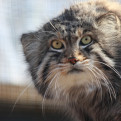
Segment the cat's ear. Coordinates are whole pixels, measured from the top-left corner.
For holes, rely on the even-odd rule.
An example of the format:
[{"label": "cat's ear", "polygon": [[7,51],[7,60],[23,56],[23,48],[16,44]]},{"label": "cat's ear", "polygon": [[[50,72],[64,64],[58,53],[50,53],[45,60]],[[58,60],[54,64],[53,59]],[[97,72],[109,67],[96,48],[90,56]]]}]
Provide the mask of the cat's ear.
[{"label": "cat's ear", "polygon": [[26,49],[26,47],[32,44],[37,42],[37,37],[36,33],[29,33],[27,34],[23,34],[21,38],[21,42],[23,46],[24,49]]},{"label": "cat's ear", "polygon": [[39,42],[37,38],[36,33],[29,33],[27,34],[23,34],[21,38],[21,41],[25,55],[27,55],[27,54],[32,52],[30,51],[34,51],[36,47],[37,48],[39,44]]},{"label": "cat's ear", "polygon": [[37,33],[35,32],[36,33],[32,32],[34,33],[24,34],[23,34],[21,38],[21,42],[23,47],[23,49],[27,62],[29,62],[30,65],[33,65],[33,63],[37,63],[38,61],[37,57],[39,56],[40,41],[39,40],[37,36]]},{"label": "cat's ear", "polygon": [[119,31],[121,27],[121,22],[118,16],[113,13],[108,13],[104,15],[103,15],[97,19],[97,24],[99,29],[103,32],[107,34],[117,33],[117,31]]}]

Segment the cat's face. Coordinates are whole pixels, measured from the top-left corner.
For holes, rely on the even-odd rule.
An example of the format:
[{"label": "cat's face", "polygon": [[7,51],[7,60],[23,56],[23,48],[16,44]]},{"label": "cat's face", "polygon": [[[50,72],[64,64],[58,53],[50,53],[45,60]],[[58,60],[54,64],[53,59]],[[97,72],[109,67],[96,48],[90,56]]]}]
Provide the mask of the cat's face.
[{"label": "cat's face", "polygon": [[102,85],[103,87],[110,88],[109,91],[113,92],[110,83],[110,79],[112,78],[111,74],[116,73],[113,69],[116,65],[119,58],[118,56],[119,52],[121,35],[120,32],[120,20],[118,16],[112,12],[107,11],[107,9],[103,6],[101,6],[101,3],[96,5],[96,3],[88,3],[76,5],[67,10],[61,15],[44,25],[42,29],[37,32],[28,34],[22,36],[22,42],[27,61],[29,62],[30,68],[31,73],[36,86],[43,95],[47,97],[59,98],[60,96],[64,96],[70,93],[69,91],[74,88],[78,88],[82,92],[83,88],[87,94],[88,93],[91,92],[97,88],[101,90]]}]

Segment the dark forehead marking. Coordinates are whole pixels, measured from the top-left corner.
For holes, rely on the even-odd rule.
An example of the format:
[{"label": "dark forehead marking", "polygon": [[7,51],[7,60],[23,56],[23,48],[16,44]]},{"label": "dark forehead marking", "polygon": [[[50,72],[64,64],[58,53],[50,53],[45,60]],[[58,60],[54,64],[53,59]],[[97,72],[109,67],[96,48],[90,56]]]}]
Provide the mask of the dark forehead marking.
[{"label": "dark forehead marking", "polygon": [[82,23],[82,28],[89,30],[93,29],[93,27],[92,23],[90,23],[85,21],[83,22]]},{"label": "dark forehead marking", "polygon": [[74,33],[78,28],[82,29],[81,28],[85,30],[89,30],[88,31],[90,30],[90,32],[93,28],[93,22],[89,22],[85,19],[84,18],[79,20],[73,21],[66,21],[66,20],[62,22],[58,23],[60,24],[61,27],[61,25],[65,26],[66,33],[67,32],[69,32]]},{"label": "dark forehead marking", "polygon": [[68,31],[68,38],[67,36],[69,43],[69,45],[72,47],[71,35],[71,31]]},{"label": "dark forehead marking", "polygon": [[[76,30],[80,28],[81,30],[82,28],[83,33],[87,33],[85,32],[90,31],[93,29],[93,21],[88,21],[87,18],[88,15],[86,15],[86,19],[84,16],[83,18],[83,12],[81,17],[81,15],[77,17],[80,19],[77,19],[76,17],[77,13],[82,11],[77,11],[76,13],[76,11],[72,9],[67,9],[69,10],[64,10],[66,11],[59,16],[51,20],[52,24],[53,22],[53,26],[55,26],[60,33],[61,35],[62,33],[63,38],[61,39],[65,38],[64,35],[64,31],[66,32],[67,38],[66,36],[66,41],[67,41],[71,42],[72,38],[72,34],[73,35],[75,34],[76,36]],[[52,25],[51,27],[50,23],[47,24],[50,24],[45,27],[47,28],[46,31],[48,28],[48,31],[52,31],[50,30],[54,31]],[[64,29],[60,27],[65,26]]]},{"label": "dark forehead marking", "polygon": [[66,9],[64,13],[63,13],[58,17],[61,21],[65,21],[65,20],[69,21],[73,21],[77,20],[75,16],[75,11],[70,8],[71,9]]}]

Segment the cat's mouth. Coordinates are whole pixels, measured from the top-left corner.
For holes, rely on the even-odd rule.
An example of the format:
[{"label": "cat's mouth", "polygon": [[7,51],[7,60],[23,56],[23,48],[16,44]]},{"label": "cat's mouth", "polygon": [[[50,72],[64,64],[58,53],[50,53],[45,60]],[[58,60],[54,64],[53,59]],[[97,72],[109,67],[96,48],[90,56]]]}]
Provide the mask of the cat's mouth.
[{"label": "cat's mouth", "polygon": [[68,72],[68,74],[72,73],[76,73],[83,72],[83,70],[81,69],[74,68],[72,69]]}]

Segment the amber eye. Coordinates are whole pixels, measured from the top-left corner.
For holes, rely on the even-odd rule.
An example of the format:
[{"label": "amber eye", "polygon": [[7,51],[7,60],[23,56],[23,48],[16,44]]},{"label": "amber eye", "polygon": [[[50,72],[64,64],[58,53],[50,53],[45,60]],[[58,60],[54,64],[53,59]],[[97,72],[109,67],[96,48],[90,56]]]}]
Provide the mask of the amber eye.
[{"label": "amber eye", "polygon": [[62,49],[64,46],[62,42],[58,40],[53,40],[51,44],[52,48],[57,49]]},{"label": "amber eye", "polygon": [[86,36],[82,38],[80,42],[80,46],[85,46],[91,43],[92,42],[92,38],[90,36]]}]

